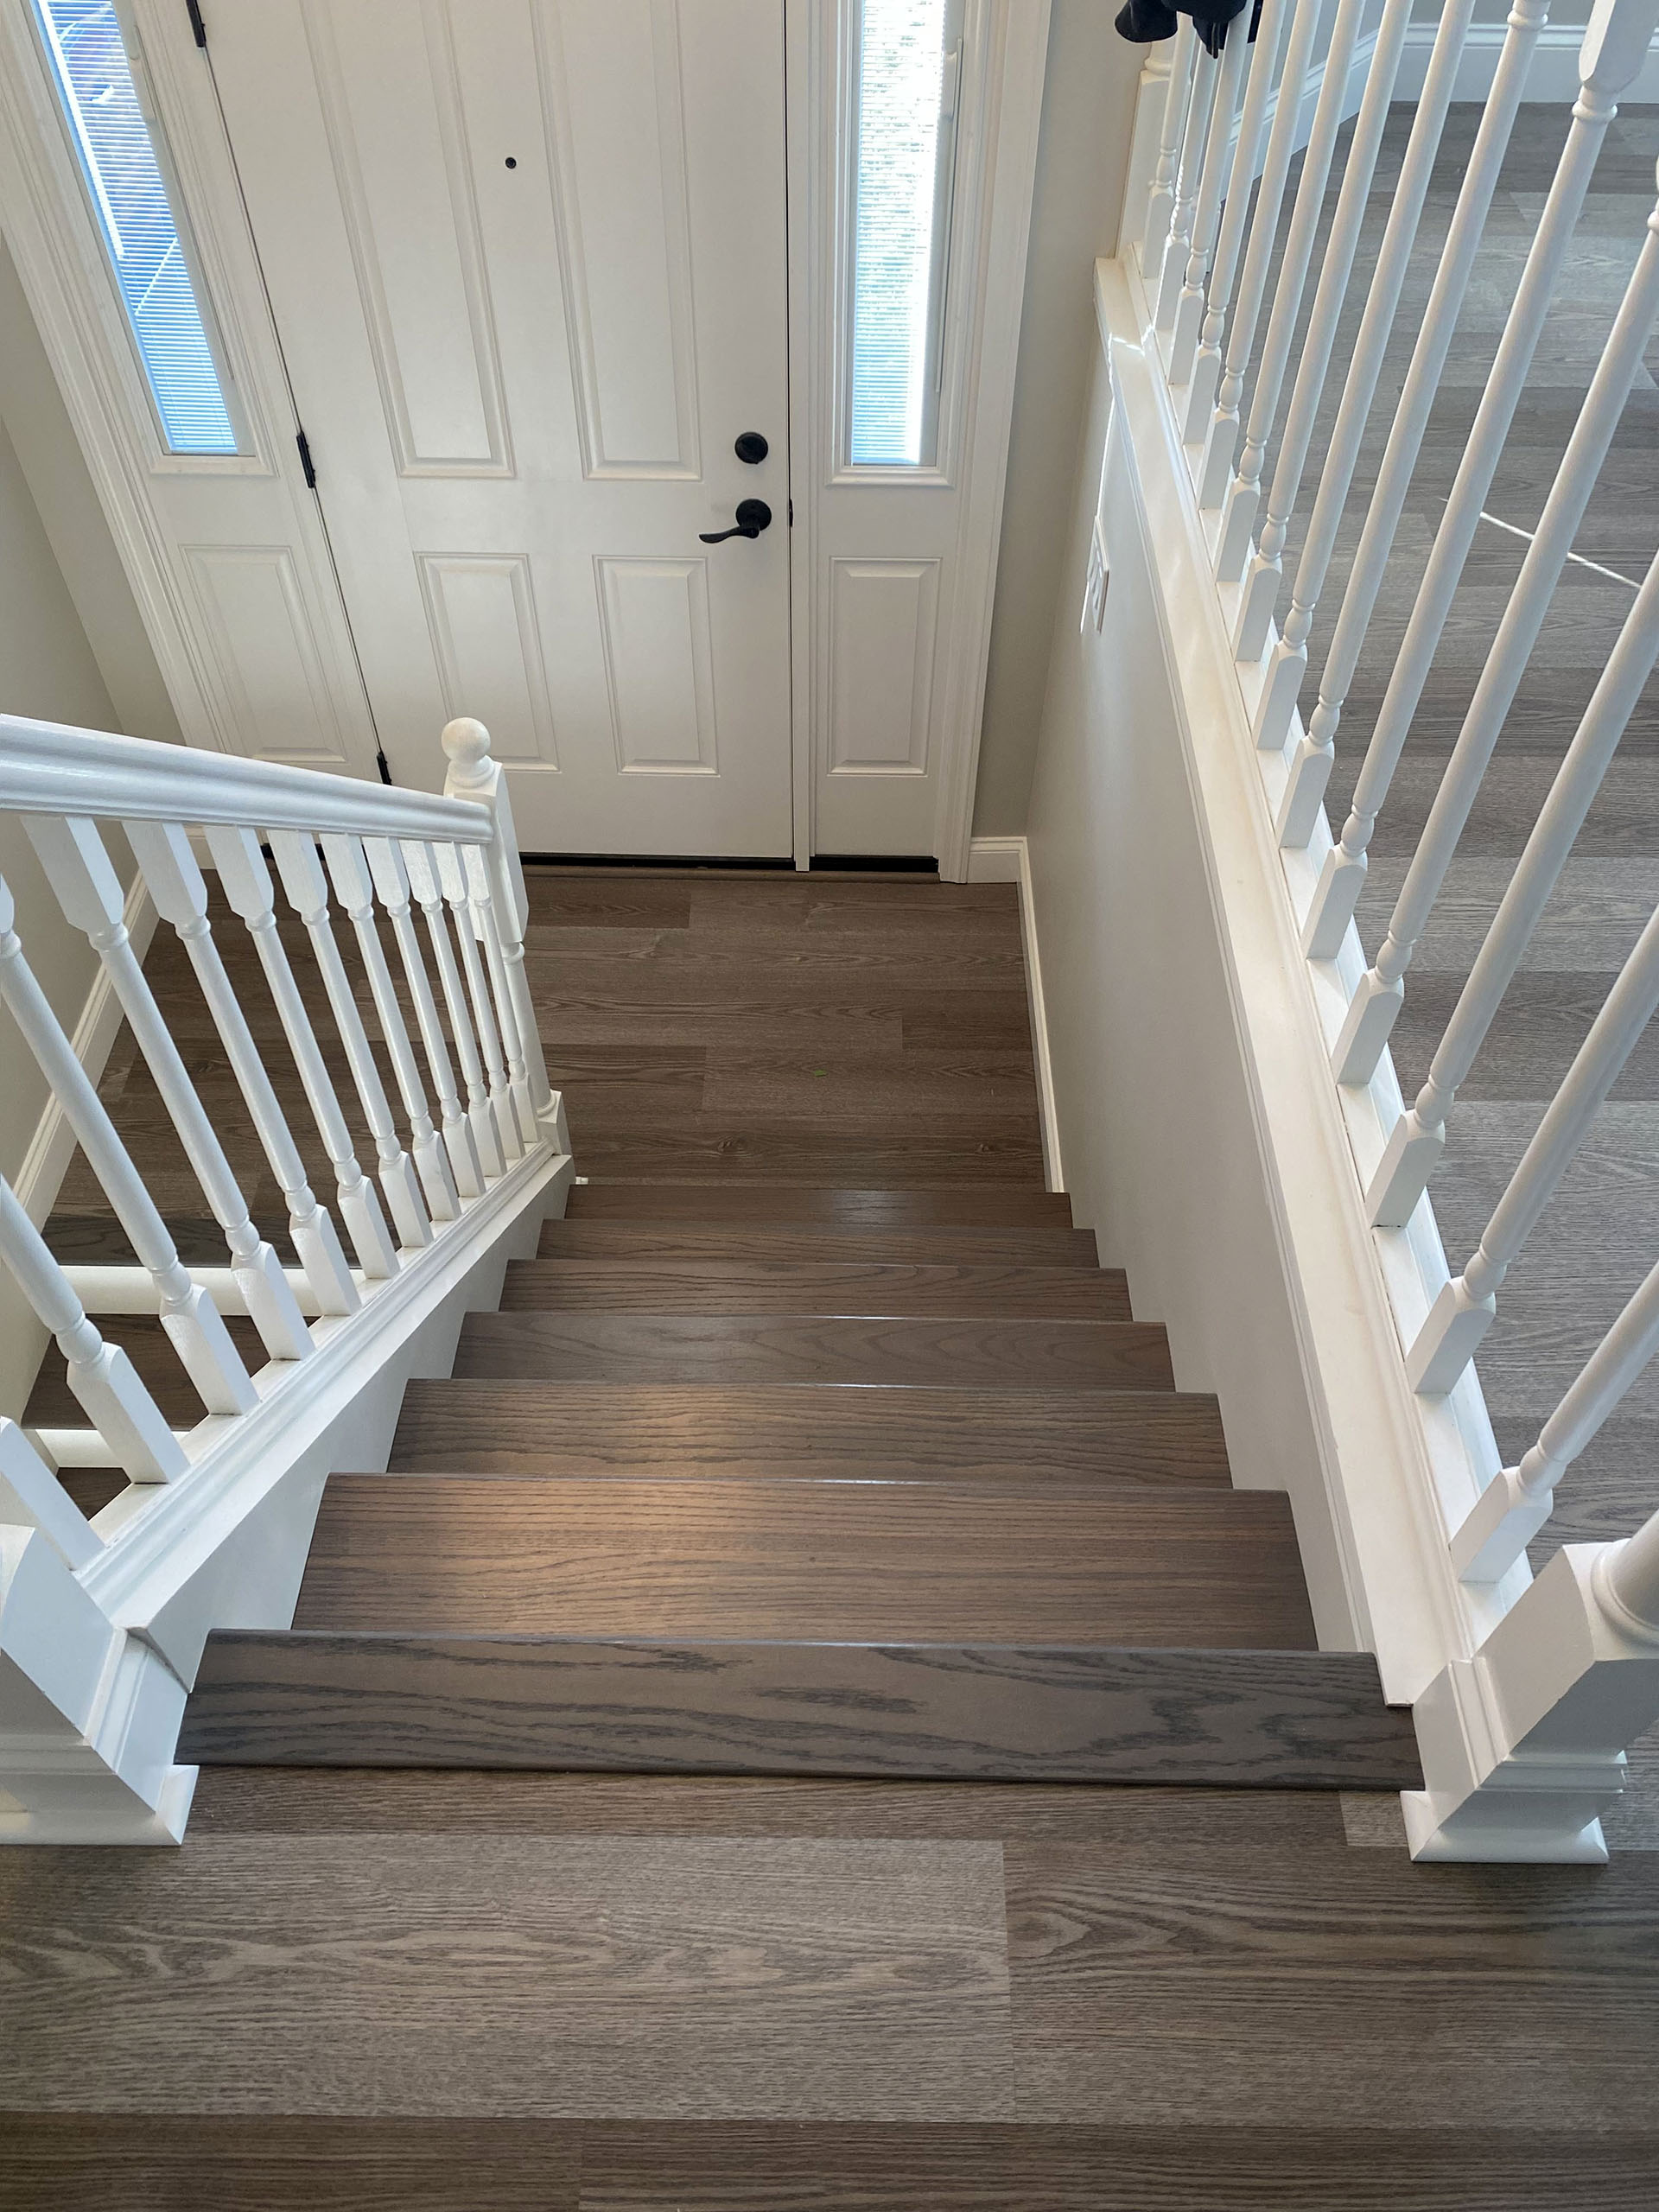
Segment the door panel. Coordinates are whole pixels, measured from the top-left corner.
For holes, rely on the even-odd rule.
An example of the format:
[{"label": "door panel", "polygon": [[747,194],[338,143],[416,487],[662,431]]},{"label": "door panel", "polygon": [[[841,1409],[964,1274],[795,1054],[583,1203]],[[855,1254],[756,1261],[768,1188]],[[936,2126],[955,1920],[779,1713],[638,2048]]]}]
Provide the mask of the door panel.
[{"label": "door panel", "polygon": [[[528,850],[787,855],[791,845],[783,22],[772,0],[262,0],[215,12],[211,54],[369,690],[396,780],[434,782],[435,728],[462,712],[488,722],[509,770],[520,838]],[[704,547],[744,496],[768,499],[778,519],[761,537]],[[753,428],[772,442],[760,467],[737,461],[732,442]]]}]

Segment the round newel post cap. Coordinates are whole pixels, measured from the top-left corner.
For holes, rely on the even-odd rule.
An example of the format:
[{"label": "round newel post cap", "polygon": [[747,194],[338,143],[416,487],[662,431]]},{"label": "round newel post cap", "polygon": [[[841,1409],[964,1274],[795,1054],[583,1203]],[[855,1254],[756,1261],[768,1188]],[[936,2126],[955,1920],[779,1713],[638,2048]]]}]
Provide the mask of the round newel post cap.
[{"label": "round newel post cap", "polygon": [[475,719],[462,717],[451,721],[443,728],[440,740],[452,766],[452,779],[462,781],[477,780],[481,766],[490,760],[491,742],[487,728]]}]

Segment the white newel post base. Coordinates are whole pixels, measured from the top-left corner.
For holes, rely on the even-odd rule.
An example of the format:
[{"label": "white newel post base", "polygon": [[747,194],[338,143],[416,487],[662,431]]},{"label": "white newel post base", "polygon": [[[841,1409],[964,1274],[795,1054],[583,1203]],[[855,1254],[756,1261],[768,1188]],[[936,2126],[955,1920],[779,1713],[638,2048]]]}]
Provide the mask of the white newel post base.
[{"label": "white newel post base", "polygon": [[187,1694],[184,1683],[152,1648],[110,1623],[41,1529],[0,1523],[0,1844],[176,1844],[183,1835],[197,1771],[173,1761]]},{"label": "white newel post base", "polygon": [[1402,1797],[1413,1856],[1424,1859],[1600,1863],[1607,1855],[1599,1818],[1625,1786],[1624,1747],[1659,1716],[1659,1640],[1613,1618],[1595,1589],[1595,1565],[1610,1546],[1569,1546],[1556,1554],[1471,1660],[1452,1662],[1418,1700],[1414,1713],[1427,1787]]}]

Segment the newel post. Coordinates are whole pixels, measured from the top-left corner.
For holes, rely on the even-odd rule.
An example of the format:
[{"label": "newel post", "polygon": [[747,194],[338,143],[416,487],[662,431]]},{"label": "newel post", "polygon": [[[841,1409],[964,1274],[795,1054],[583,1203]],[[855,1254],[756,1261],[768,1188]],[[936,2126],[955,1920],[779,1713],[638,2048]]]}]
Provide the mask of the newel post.
[{"label": "newel post", "polygon": [[497,925],[508,991],[519,1032],[535,1119],[544,1140],[555,1152],[569,1154],[570,1145],[561,1095],[551,1090],[545,1070],[539,1031],[525,974],[524,938],[528,919],[528,903],[505,770],[491,755],[489,733],[480,721],[464,717],[449,721],[441,734],[448,764],[443,795],[486,805],[494,819],[495,835],[488,856]]},{"label": "newel post", "polygon": [[1430,1859],[1522,1859],[1600,1862],[1607,1857],[1599,1816],[1617,1800],[1625,1781],[1624,1748],[1659,1718],[1659,1515],[1626,1543],[1567,1546],[1554,1556],[1470,1661],[1452,1662],[1418,1701],[1414,1714],[1427,1788],[1402,1800],[1414,1857]]}]

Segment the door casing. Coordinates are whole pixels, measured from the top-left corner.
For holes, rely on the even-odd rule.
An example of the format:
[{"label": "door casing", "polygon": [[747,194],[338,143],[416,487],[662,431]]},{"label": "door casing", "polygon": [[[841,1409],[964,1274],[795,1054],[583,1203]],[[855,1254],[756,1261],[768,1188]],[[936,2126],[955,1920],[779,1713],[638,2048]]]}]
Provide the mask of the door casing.
[{"label": "door casing", "polygon": [[[934,483],[899,486],[903,499],[950,499],[956,512],[928,543],[849,554],[837,506],[893,487],[849,480],[835,466],[837,229],[842,206],[836,155],[836,101],[844,67],[837,0],[784,0],[789,191],[793,811],[795,863],[804,869],[821,838],[821,779],[830,772],[836,588],[850,560],[898,572],[949,562],[948,588],[936,599],[926,712],[932,842],[942,876],[966,877],[1046,51],[1050,0],[969,0],[976,92],[960,156],[950,283],[955,409]],[[24,287],[187,741],[220,750],[239,719],[204,639],[203,610],[158,493],[158,479],[226,469],[224,462],[183,462],[162,451],[29,25],[16,5],[0,13],[0,213]],[[286,755],[359,775],[374,773],[374,738],[320,513],[293,445],[298,425],[213,86],[182,0],[134,0],[133,16],[218,320],[255,436],[245,469],[278,499],[283,548],[299,590],[296,622],[334,707],[330,742]],[[201,0],[211,54],[213,0]],[[884,572],[858,583],[917,581]]]}]

